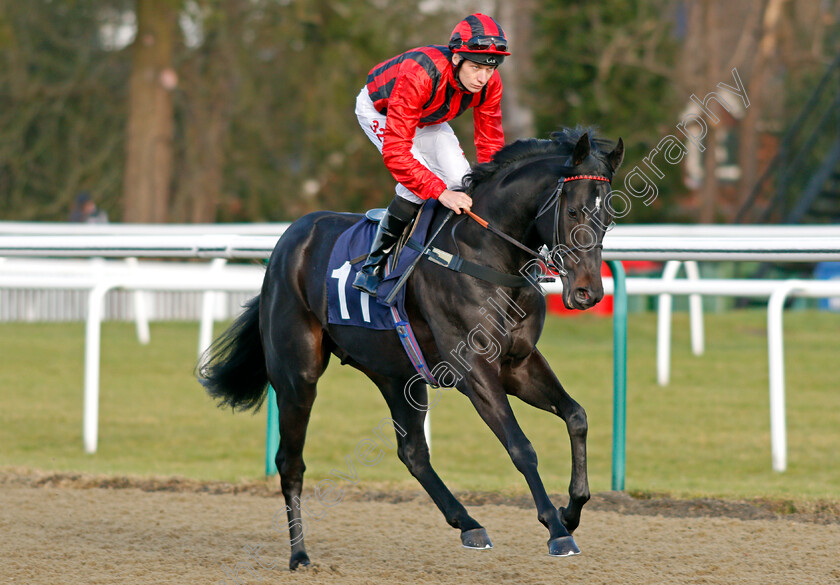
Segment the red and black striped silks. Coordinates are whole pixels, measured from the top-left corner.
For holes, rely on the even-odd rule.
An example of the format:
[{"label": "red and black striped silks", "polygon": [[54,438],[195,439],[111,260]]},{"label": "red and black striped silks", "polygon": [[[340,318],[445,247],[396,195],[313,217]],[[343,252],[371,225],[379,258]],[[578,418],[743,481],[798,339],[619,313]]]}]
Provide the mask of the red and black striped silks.
[{"label": "red and black striped silks", "polygon": [[427,46],[409,50],[374,67],[368,75],[367,89],[376,109],[387,117],[382,153],[386,165],[397,181],[421,198],[435,198],[446,188],[446,184],[412,156],[411,149],[416,129],[449,121],[471,108],[474,109],[475,143],[479,162],[489,161],[494,153],[504,145],[504,136],[501,124],[501,111],[502,83],[498,73],[494,73],[482,91],[474,94],[460,88],[455,79],[451,61],[452,53],[446,46]]}]

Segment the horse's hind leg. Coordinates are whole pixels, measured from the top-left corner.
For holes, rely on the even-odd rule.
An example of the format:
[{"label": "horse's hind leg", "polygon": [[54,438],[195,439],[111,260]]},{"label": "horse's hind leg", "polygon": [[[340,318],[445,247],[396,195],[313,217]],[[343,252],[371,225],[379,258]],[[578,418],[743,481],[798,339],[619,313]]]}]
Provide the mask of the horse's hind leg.
[{"label": "horse's hind leg", "polygon": [[305,468],[302,454],[311,408],[316,392],[315,385],[302,382],[285,386],[272,382],[276,392],[279,415],[280,442],[275,460],[280,477],[281,489],[285,499],[288,525],[291,546],[290,569],[295,570],[301,565],[309,565],[310,561],[304,545],[305,522],[302,517],[300,498]]},{"label": "horse's hind leg", "polygon": [[271,328],[265,341],[267,369],[270,381],[276,392],[279,417],[280,444],[275,459],[286,504],[286,509],[291,548],[290,570],[311,564],[304,545],[305,522],[301,513],[302,504],[300,498],[305,468],[302,454],[311,410],[316,394],[316,382],[328,364],[329,354],[323,346],[323,335],[316,323],[308,323],[302,316],[297,324],[282,319],[283,326]]},{"label": "horse's hind leg", "polygon": [[[430,455],[424,432],[424,423],[426,412],[415,408],[409,404],[404,395],[406,380],[381,377],[367,373],[380,389],[389,407],[395,427],[399,458],[427,492],[443,514],[448,524],[460,530],[462,543],[466,548],[485,549],[492,548],[492,543],[484,528],[468,514],[465,508],[453,495],[434,470],[430,462]],[[420,397],[416,383],[411,395],[421,403],[426,403],[426,397]]]}]

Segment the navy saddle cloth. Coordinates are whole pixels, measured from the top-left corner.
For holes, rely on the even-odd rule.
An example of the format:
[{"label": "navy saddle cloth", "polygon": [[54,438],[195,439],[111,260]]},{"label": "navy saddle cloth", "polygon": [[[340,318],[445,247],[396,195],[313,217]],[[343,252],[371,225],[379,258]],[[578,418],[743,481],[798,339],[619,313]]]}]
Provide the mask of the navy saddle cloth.
[{"label": "navy saddle cloth", "polygon": [[[327,280],[328,323],[335,324],[359,326],[372,329],[387,330],[395,328],[395,321],[407,321],[404,305],[405,297],[405,286],[397,293],[392,305],[397,314],[381,300],[387,296],[406,269],[420,253],[406,245],[400,252],[397,265],[391,268],[379,286],[376,298],[351,287],[356,275],[363,264],[378,226],[376,222],[365,217],[340,235],[332,250],[327,269]],[[425,244],[434,210],[438,203],[430,199],[423,206],[417,219],[410,239],[415,241],[422,248]]]}]

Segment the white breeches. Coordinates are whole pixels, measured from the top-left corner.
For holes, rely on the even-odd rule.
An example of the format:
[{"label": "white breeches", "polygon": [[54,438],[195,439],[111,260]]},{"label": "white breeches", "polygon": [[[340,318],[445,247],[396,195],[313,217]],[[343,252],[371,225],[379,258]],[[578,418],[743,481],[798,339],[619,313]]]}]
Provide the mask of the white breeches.
[{"label": "white breeches", "polygon": [[[416,129],[411,152],[412,156],[441,179],[451,189],[461,186],[464,175],[470,170],[470,166],[464,154],[457,137],[449,124],[445,122]],[[359,122],[365,133],[381,153],[383,144],[382,139],[387,118],[375,109],[365,86],[357,96],[355,112]],[[415,203],[423,203],[422,199],[400,184],[396,184],[396,195]]]}]

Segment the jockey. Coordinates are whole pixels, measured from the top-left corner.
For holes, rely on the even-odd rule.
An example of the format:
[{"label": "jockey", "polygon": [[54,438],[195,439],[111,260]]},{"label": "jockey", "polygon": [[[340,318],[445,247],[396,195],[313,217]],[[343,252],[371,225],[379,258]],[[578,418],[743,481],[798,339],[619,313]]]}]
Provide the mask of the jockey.
[{"label": "jockey", "polygon": [[368,257],[353,283],[354,287],[375,296],[383,267],[388,255],[406,227],[412,222],[424,200],[433,198],[456,213],[471,206],[471,198],[463,192],[452,190],[460,186],[470,166],[448,121],[473,107],[474,131],[478,163],[487,162],[504,144],[501,116],[502,83],[496,69],[509,54],[504,31],[493,18],[477,12],[460,21],[453,31],[448,46],[433,45],[412,49],[374,67],[357,98],[355,112],[362,128],[381,153],[386,166],[397,181],[396,194],[378,228]]}]

